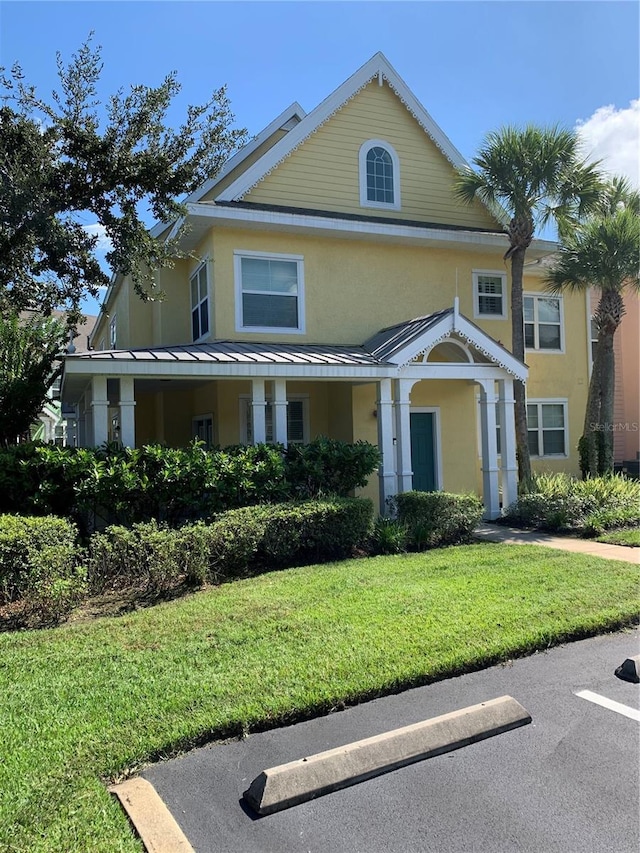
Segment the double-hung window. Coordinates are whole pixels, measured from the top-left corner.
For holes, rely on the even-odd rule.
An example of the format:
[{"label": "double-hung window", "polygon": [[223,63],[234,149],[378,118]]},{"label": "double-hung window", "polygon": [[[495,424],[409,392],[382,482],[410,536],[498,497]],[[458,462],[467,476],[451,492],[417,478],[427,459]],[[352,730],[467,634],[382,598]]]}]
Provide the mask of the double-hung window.
[{"label": "double-hung window", "polygon": [[209,333],[209,302],[207,272],[207,263],[205,262],[199,266],[190,279],[192,340],[197,341]]},{"label": "double-hung window", "polygon": [[109,328],[109,337],[110,349],[112,350],[116,349],[117,343],[117,318],[114,314],[110,321]]},{"label": "double-hung window", "polygon": [[304,333],[304,296],[303,257],[294,255],[283,255],[238,251],[235,255],[236,304],[236,331]]},{"label": "double-hung window", "polygon": [[561,352],[563,348],[562,319],[562,298],[558,296],[553,296],[531,294],[523,296],[524,325],[525,346],[528,350]]},{"label": "double-hung window", "polygon": [[529,452],[533,456],[541,457],[556,456],[567,456],[567,401],[527,401],[527,419]]},{"label": "double-hung window", "polygon": [[507,297],[506,274],[492,271],[476,270],[473,274],[474,318],[484,318],[505,319],[507,315]]},{"label": "double-hung window", "polygon": [[213,415],[199,415],[192,419],[192,437],[204,443],[206,449],[210,449],[214,446],[213,429]]},{"label": "double-hung window", "polygon": [[362,206],[396,209],[400,209],[400,194],[399,159],[394,149],[388,142],[381,140],[368,140],[360,147],[359,158],[360,184],[360,202]]},{"label": "double-hung window", "polygon": [[[308,428],[308,400],[305,396],[298,398],[287,398],[287,444],[299,444],[308,443],[309,439]],[[246,444],[253,444],[253,412],[251,398],[241,397],[241,421],[242,441]],[[267,399],[265,411],[266,443],[273,443],[273,406],[271,401]]]}]

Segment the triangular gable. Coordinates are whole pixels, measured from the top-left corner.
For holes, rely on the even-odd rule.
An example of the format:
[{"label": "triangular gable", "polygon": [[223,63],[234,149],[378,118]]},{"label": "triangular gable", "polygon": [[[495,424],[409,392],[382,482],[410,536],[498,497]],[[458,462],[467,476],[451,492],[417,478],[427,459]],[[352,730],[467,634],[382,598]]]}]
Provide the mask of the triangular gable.
[{"label": "triangular gable", "polygon": [[504,369],[516,378],[524,382],[528,375],[528,368],[503,346],[492,338],[475,324],[459,313],[456,304],[453,309],[448,309],[387,328],[377,333],[364,343],[363,348],[381,360],[399,367],[404,367],[422,354],[426,353],[443,341],[460,339],[469,344],[492,363]]},{"label": "triangular gable", "polygon": [[[459,169],[469,165],[421,104],[381,52],[376,54],[311,112],[290,132],[218,195],[216,200],[229,202],[242,200],[249,192],[297,149],[373,80],[377,78],[380,84],[385,80],[430,139],[454,168]],[[486,208],[494,219],[506,221],[502,213],[496,213],[495,209]]]}]

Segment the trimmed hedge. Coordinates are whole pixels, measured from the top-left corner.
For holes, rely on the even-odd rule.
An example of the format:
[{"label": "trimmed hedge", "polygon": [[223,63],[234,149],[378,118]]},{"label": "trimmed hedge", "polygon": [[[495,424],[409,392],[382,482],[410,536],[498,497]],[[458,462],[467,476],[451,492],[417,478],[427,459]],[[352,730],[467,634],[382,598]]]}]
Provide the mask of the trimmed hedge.
[{"label": "trimmed hedge", "polygon": [[164,592],[185,580],[192,583],[217,582],[237,576],[245,576],[270,568],[280,568],[310,562],[320,562],[347,556],[366,542],[372,527],[373,506],[369,500],[353,498],[334,499],[240,508],[222,514],[209,524],[197,523],[175,529],[153,522],[136,524],[129,528],[114,526],[92,536],[89,543],[88,572],[90,588],[94,591],[135,586],[154,592]]},{"label": "trimmed hedge", "polygon": [[409,547],[416,550],[470,542],[475,529],[480,522],[483,514],[483,503],[477,496],[472,494],[456,494],[444,492],[427,492],[413,491],[395,495],[390,503],[395,512],[398,522],[406,527]]},{"label": "trimmed hedge", "polygon": [[81,599],[86,591],[84,571],[76,565],[77,553],[77,530],[74,525],[64,519],[52,517],[24,517],[9,515],[0,515],[0,605],[20,600],[24,611],[35,614],[42,622],[58,621],[64,618]]}]

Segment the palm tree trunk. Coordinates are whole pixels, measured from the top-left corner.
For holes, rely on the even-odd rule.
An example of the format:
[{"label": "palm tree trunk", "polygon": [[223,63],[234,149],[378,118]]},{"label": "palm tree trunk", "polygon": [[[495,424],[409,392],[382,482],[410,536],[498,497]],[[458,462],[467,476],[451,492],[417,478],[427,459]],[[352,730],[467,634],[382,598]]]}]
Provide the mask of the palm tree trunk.
[{"label": "palm tree trunk", "polygon": [[[526,248],[522,246],[514,249],[511,254],[511,272],[512,276],[511,287],[512,339],[511,351],[515,357],[524,362],[525,352],[523,306],[523,270]],[[525,386],[521,381],[516,380],[514,384],[516,447],[519,481],[525,482],[531,479],[531,468],[528,441]]]}]

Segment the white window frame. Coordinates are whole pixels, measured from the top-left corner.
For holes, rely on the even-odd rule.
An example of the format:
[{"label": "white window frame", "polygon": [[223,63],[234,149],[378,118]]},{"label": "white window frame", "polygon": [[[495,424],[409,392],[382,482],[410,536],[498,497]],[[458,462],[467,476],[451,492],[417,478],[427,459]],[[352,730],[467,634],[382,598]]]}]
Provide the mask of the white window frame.
[{"label": "white window frame", "polygon": [[117,347],[117,315],[114,314],[111,318],[109,324],[109,340],[110,350],[115,350]]},{"label": "white window frame", "polygon": [[192,439],[198,438],[197,424],[200,422],[210,422],[211,426],[211,443],[209,444],[205,440],[205,445],[207,449],[212,449],[215,445],[214,422],[213,413],[194,415],[192,418]]},{"label": "white window frame", "polygon": [[[564,301],[562,295],[538,292],[523,292],[523,336],[525,335],[524,304],[525,297],[534,298],[534,343],[538,344],[533,347],[524,346],[526,351],[538,354],[545,354],[556,355],[565,353],[564,309]],[[560,319],[559,323],[560,331],[560,348],[556,349],[539,348],[539,335],[538,328],[540,324],[538,317],[538,310],[537,303],[539,299],[557,299],[559,303],[559,309]]]},{"label": "white window frame", "polygon": [[[301,394],[294,394],[292,395],[287,395],[287,404],[298,401],[302,403],[303,421],[303,438],[301,442],[290,442],[287,434],[287,444],[308,444],[310,440],[309,405],[309,395]],[[248,444],[248,435],[247,422],[248,406],[252,404],[252,399],[251,395],[239,395],[240,443],[246,445]],[[266,395],[265,400],[267,404],[273,406],[273,399],[272,395]]]},{"label": "white window frame", "polygon": [[[212,327],[211,304],[211,290],[209,270],[209,259],[205,258],[191,273],[189,277],[189,297],[190,311],[189,315],[190,321],[190,336],[194,344],[204,340],[210,339]],[[206,300],[200,298],[196,306],[194,305],[192,299],[192,285],[194,278],[197,278],[203,268],[205,272],[206,284],[206,293],[208,330],[197,338],[193,338],[193,331],[192,316],[195,308],[199,309],[201,304]],[[198,323],[200,329],[200,316],[198,313]]]},{"label": "white window frame", "polygon": [[[538,449],[540,449],[543,436],[544,429],[542,425],[542,411],[541,407],[547,405],[563,405],[564,434],[564,441],[565,449],[564,453],[546,454],[530,454],[532,459],[565,459],[569,457],[570,453],[568,411],[568,402],[567,398],[536,398],[536,399],[526,399],[526,406],[533,405],[538,405]],[[527,421],[527,432],[530,432],[529,427]]]},{"label": "white window frame", "polygon": [[[474,269],[472,272],[473,290],[473,301],[474,319],[481,319],[488,320],[492,319],[499,320],[504,320],[508,318],[507,307],[508,294],[507,283],[507,276],[504,271],[483,269]],[[479,276],[489,276],[501,279],[502,287],[502,309],[501,313],[484,313],[480,311],[480,304],[479,281]]]},{"label": "white window frame", "polygon": [[[389,142],[379,139],[369,139],[362,144],[359,150],[359,173],[360,195],[360,205],[364,207],[382,209],[401,210],[400,180],[400,166],[398,156],[394,148]],[[394,199],[393,203],[372,201],[367,198],[367,154],[373,147],[381,147],[390,155],[393,168],[393,191]]]},{"label": "white window frame", "polygon": [[[478,458],[482,459],[482,438],[481,405],[481,397],[479,393],[476,394],[476,414],[477,450]],[[500,408],[499,401],[496,401],[495,406],[496,434],[496,442],[498,450],[498,459],[501,459],[502,431],[502,426],[499,422],[500,414]]]},{"label": "white window frame", "polygon": [[[262,252],[251,250],[234,250],[235,309],[235,332],[270,334],[290,334],[299,335],[306,333],[305,318],[304,259],[303,255]],[[298,323],[297,327],[255,326],[245,326],[243,320],[243,296],[241,258],[254,258],[268,260],[277,260],[293,262],[297,263],[297,307]]]}]

